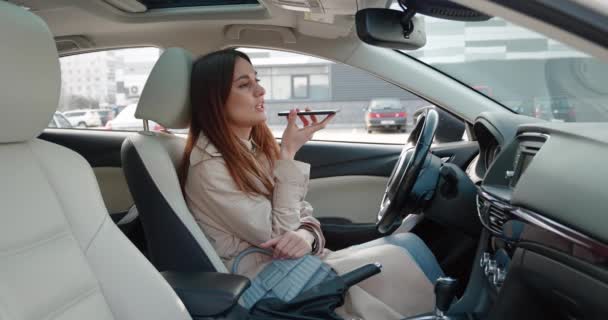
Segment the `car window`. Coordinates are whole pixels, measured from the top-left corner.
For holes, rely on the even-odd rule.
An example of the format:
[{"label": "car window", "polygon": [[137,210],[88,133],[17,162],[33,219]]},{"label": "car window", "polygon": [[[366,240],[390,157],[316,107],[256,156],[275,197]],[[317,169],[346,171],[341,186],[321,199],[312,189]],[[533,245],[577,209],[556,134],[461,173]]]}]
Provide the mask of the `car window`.
[{"label": "car window", "polygon": [[70,123],[64,116],[60,114],[56,114],[54,117],[57,124],[57,127],[62,128],[70,128],[72,127]]},{"label": "car window", "polygon": [[116,121],[123,121],[128,120],[135,119],[135,113],[137,105],[135,104],[131,104],[119,112],[117,116],[115,118]]},{"label": "car window", "polygon": [[137,103],[145,83],[161,52],[159,48],[127,48],[72,55],[60,58],[62,84],[58,112],[62,113],[67,119],[62,119],[68,122],[63,124],[59,123],[54,126],[61,128],[70,128],[114,130],[143,130],[143,122],[139,120],[131,126],[112,126],[113,119],[127,106]]},{"label": "car window", "polygon": [[[286,119],[276,114],[281,111],[286,111],[292,108],[331,109],[341,109],[332,123],[323,130],[315,133],[314,140],[404,144],[416,121],[412,115],[421,108],[430,107],[430,103],[411,93],[361,70],[345,65],[306,55],[272,50],[248,48],[239,48],[249,55],[256,70],[261,84],[265,89],[265,106],[269,125],[275,136],[280,137],[285,127]],[[455,140],[462,140],[465,126],[461,126],[462,131],[453,134]]]},{"label": "car window", "polygon": [[56,128],[58,127],[56,121],[56,117],[54,116],[50,121],[48,125],[48,128]]}]

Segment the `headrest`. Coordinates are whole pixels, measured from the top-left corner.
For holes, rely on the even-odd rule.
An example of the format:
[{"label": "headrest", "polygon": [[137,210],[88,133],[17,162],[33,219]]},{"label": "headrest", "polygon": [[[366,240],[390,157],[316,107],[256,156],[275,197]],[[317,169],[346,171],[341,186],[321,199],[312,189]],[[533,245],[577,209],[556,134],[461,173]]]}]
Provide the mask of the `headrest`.
[{"label": "headrest", "polygon": [[10,143],[26,141],[38,136],[48,125],[58,105],[61,81],[58,55],[53,36],[42,19],[18,6],[0,0],[0,130],[0,143]]},{"label": "headrest", "polygon": [[189,125],[190,109],[190,79],[193,61],[193,57],[191,53],[181,48],[168,48],[163,53],[158,60],[151,72],[142,92],[135,115],[136,118],[151,120],[156,122],[169,129],[180,129],[185,128]]}]

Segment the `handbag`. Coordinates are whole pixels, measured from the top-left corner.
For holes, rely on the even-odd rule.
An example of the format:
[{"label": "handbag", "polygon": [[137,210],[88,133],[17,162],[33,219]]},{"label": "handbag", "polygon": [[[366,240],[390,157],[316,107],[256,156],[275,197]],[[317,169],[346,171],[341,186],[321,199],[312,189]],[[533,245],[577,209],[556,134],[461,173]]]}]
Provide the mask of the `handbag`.
[{"label": "handbag", "polygon": [[[337,277],[337,273],[327,264],[322,261],[319,257],[309,254],[297,259],[281,260],[274,260],[268,265],[252,280],[249,288],[244,292],[239,301],[240,305],[247,309],[251,309],[258,301],[268,298],[277,298],[285,302],[289,302],[301,293],[325,281],[329,281]],[[232,273],[236,273],[239,264],[242,258],[253,253],[261,253],[271,256],[273,252],[259,248],[253,247],[243,251],[236,257],[232,267]]]}]

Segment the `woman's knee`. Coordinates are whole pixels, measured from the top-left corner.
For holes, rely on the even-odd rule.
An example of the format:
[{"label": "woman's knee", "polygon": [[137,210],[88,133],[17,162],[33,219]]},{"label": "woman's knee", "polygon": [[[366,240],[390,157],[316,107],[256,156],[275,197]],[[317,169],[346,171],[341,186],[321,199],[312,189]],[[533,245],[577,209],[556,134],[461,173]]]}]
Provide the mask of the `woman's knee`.
[{"label": "woman's knee", "polygon": [[400,233],[389,236],[385,239],[387,243],[391,243],[400,247],[407,251],[409,254],[428,277],[430,281],[434,283],[437,278],[443,275],[441,268],[438,263],[435,256],[421,238],[412,233]]},{"label": "woman's knee", "polygon": [[414,251],[418,252],[421,250],[429,250],[424,241],[415,234],[411,233],[399,233],[397,234],[393,234],[385,238],[386,242],[399,246],[409,251]]}]

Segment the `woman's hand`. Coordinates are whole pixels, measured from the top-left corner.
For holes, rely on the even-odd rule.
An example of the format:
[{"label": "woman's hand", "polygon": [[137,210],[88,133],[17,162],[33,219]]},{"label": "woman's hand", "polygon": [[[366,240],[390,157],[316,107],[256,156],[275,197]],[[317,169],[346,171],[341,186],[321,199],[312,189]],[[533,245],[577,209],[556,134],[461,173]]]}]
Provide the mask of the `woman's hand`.
[{"label": "woman's hand", "polygon": [[[280,152],[280,159],[285,160],[294,159],[295,153],[308,141],[312,139],[314,133],[324,128],[327,124],[336,114],[333,114],[328,116],[319,123],[315,115],[310,115],[310,121],[304,116],[299,116],[299,117],[303,124],[304,128],[299,128],[296,123],[298,109],[292,109],[288,117],[288,123],[282,137]],[[305,111],[310,111],[310,109],[306,107]]]},{"label": "woman's hand", "polygon": [[260,245],[261,248],[273,250],[273,259],[296,259],[312,252],[312,243],[314,240],[314,236],[308,231],[304,229],[299,229],[296,231],[287,231],[282,235],[265,242]]}]

